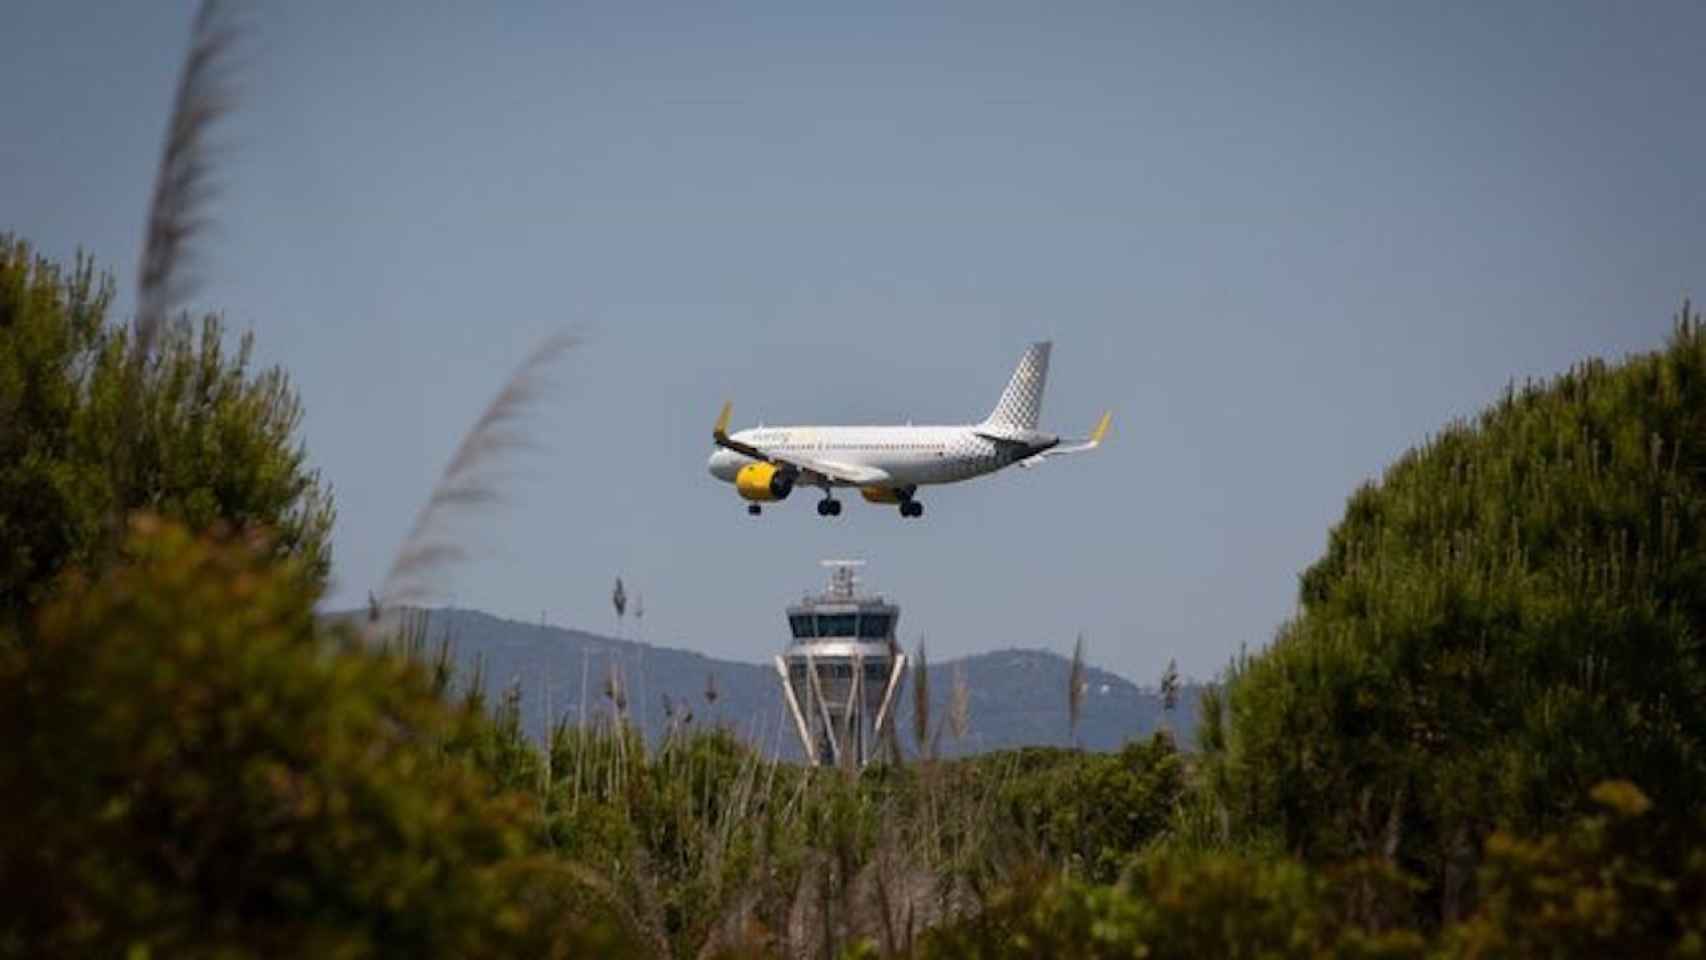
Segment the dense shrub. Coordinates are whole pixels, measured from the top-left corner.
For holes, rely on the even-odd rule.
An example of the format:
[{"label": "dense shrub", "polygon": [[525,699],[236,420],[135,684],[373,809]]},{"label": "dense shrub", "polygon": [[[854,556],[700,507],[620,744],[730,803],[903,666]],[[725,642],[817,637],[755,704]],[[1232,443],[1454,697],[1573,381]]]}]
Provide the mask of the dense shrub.
[{"label": "dense shrub", "polygon": [[1706,957],[1706,847],[1697,810],[1688,817],[1655,817],[1650,800],[1631,783],[1608,781],[1591,794],[1600,809],[1557,833],[1530,840],[1499,832],[1489,838],[1481,874],[1481,905],[1476,914],[1449,934],[1451,952],[1467,958],[1559,956]]},{"label": "dense shrub", "polygon": [[1106,883],[1115,880],[1130,857],[1166,830],[1183,791],[1182,763],[1170,737],[1159,733],[1148,740],[1130,742],[1116,754],[1104,754],[1058,751],[1059,761],[1016,771],[1001,791],[1002,813],[1019,827],[1037,845],[1039,858],[1089,880]]},{"label": "dense shrub", "polygon": [[1592,360],[1553,381],[1511,389],[1473,423],[1454,424],[1352,497],[1322,559],[1301,578],[1302,611],[1265,652],[1234,666],[1226,694],[1225,722],[1208,724],[1204,772],[1231,840],[1269,839],[1317,864],[1373,855],[1389,859],[1426,882],[1419,908],[1439,921],[1462,915],[1473,902],[1475,869],[1486,836],[1501,828],[1532,835],[1565,823],[1599,781],[1628,778],[1666,811],[1688,811],[1706,787],[1706,668],[1698,648],[1706,629],[1706,333],[1686,306],[1667,348],[1614,365]]},{"label": "dense shrub", "polygon": [[[1293,860],[1253,859],[1223,854],[1159,855],[1142,858],[1119,885],[1095,885],[1073,880],[1034,881],[1006,891],[975,918],[928,934],[919,953],[926,958],[1181,958],[1221,957],[1226,958],[1421,957],[1425,943],[1414,931],[1370,931],[1348,921],[1342,893],[1349,886]],[[1392,885],[1400,882],[1370,864],[1362,870]]]},{"label": "dense shrub", "polygon": [[444,707],[418,665],[323,640],[313,614],[311,593],[262,545],[208,543],[171,524],[143,519],[126,547],[130,561],[90,583],[71,583],[40,616],[35,644],[9,649],[0,672],[0,720],[11,741],[0,757],[0,886],[8,906],[0,923],[0,951],[10,955],[453,956],[563,949],[586,938],[587,916],[564,918],[531,909],[573,897],[573,879],[535,855],[536,815],[524,799],[496,793],[475,766],[446,754],[441,745],[484,718]]}]

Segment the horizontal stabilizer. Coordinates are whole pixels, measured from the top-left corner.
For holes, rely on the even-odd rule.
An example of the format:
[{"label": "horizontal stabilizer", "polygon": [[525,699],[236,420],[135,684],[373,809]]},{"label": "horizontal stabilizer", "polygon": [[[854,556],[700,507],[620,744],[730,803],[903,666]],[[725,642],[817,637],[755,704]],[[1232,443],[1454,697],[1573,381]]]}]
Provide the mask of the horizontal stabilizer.
[{"label": "horizontal stabilizer", "polygon": [[1059,445],[1019,461],[1018,465],[1022,467],[1033,467],[1041,465],[1045,460],[1053,456],[1086,452],[1096,449],[1100,446],[1108,431],[1111,424],[1111,410],[1104,413],[1089,437],[1079,441]]}]

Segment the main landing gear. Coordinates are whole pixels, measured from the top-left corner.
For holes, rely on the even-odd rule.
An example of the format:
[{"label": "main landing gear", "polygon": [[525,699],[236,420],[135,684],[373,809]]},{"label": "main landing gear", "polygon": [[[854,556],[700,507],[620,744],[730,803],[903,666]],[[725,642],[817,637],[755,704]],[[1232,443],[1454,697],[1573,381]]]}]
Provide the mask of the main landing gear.
[{"label": "main landing gear", "polygon": [[752,503],[747,506],[747,512],[752,516],[759,516],[762,512],[762,508],[760,504]]},{"label": "main landing gear", "polygon": [[817,504],[817,511],[820,516],[828,517],[837,516],[841,513],[841,502],[830,497],[826,497]]},{"label": "main landing gear", "polygon": [[923,513],[923,507],[922,503],[914,499],[915,487],[908,487],[897,490],[899,501],[898,507],[900,515],[905,518],[914,518],[921,517]]}]

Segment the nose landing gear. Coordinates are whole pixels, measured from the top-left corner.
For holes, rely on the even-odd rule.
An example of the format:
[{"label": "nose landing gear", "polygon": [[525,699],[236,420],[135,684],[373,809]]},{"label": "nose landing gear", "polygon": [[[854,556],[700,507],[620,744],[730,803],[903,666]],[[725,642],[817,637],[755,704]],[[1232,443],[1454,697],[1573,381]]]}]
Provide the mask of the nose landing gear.
[{"label": "nose landing gear", "polygon": [[762,512],[762,508],[760,504],[754,503],[748,504],[747,511],[750,516],[759,516]]},{"label": "nose landing gear", "polygon": [[817,508],[818,515],[826,517],[837,516],[841,513],[841,503],[833,498],[827,497],[818,503]]}]

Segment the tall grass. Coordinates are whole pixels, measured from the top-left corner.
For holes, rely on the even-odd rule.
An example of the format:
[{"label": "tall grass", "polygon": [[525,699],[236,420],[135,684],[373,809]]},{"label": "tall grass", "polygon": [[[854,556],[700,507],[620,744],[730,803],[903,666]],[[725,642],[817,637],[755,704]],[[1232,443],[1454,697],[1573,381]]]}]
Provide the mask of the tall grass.
[{"label": "tall grass", "polygon": [[215,0],[203,0],[194,19],[190,44],[180,73],[149,208],[138,275],[137,304],[133,328],[132,364],[140,369],[152,355],[153,346],[169,316],[179,309],[194,287],[194,240],[209,224],[205,210],[214,190],[210,134],[217,121],[231,110],[235,100],[231,88],[232,54],[237,35],[236,25],[226,5]]},{"label": "tall grass", "polygon": [[[787,763],[761,744],[768,731],[689,725],[682,715],[687,704],[671,700],[665,711],[675,721],[665,737],[650,743],[618,701],[622,675],[611,673],[606,692],[610,707],[578,719],[572,710],[554,716],[544,744],[533,743],[522,728],[521,687],[513,685],[487,703],[479,691],[485,679],[477,675],[455,690],[448,676],[447,637],[433,633],[428,614],[397,617],[384,649],[441,666],[445,696],[492,717],[478,741],[446,744],[446,751],[485,770],[495,789],[524,794],[539,812],[540,844],[574,872],[595,899],[659,957],[738,956],[835,957],[860,944],[885,956],[908,955],[923,931],[977,913],[1015,872],[1049,872],[1052,851],[1029,835],[1033,825],[1015,804],[1037,794],[1038,786],[1019,788],[1042,773],[1057,780],[1066,775],[1061,764],[1114,761],[1061,751],[1039,758],[1022,752],[943,761],[930,750],[919,765],[878,765],[863,771]],[[971,689],[963,672],[956,674],[944,727],[962,738],[968,732]]]},{"label": "tall grass", "polygon": [[1084,635],[1080,631],[1075,642],[1068,680],[1067,702],[1068,706],[1069,731],[1072,742],[1077,743],[1077,731],[1081,718],[1084,700],[1088,685],[1085,652]]},{"label": "tall grass", "polygon": [[380,610],[421,602],[437,594],[446,573],[468,556],[464,540],[467,533],[461,522],[500,499],[498,468],[511,453],[530,445],[530,437],[523,428],[549,384],[550,369],[578,342],[574,337],[560,332],[544,339],[515,370],[462,439],[395,554],[377,599]]}]

